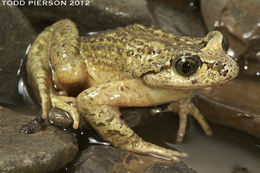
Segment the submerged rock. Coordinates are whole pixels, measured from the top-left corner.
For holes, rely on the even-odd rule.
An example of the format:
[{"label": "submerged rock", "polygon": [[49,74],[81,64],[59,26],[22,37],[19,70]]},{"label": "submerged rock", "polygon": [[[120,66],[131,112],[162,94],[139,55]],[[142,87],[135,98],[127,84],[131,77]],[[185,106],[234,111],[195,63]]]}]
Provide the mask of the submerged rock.
[{"label": "submerged rock", "polygon": [[61,168],[74,159],[77,153],[78,149],[76,139],[74,135],[63,131],[59,129],[52,126],[48,127],[43,131],[40,131],[34,134],[21,134],[20,129],[22,125],[29,121],[32,118],[27,116],[13,112],[6,108],[0,107],[0,172],[4,172],[6,173],[10,172],[15,173],[40,173],[49,172]]},{"label": "submerged rock", "polygon": [[126,172],[133,173],[168,173],[172,172],[185,173],[197,173],[192,169],[187,167],[183,162],[175,163],[171,161],[168,161],[149,156],[140,155],[118,149],[111,146],[104,146],[98,145],[100,146],[91,146],[87,149],[82,152],[79,158],[78,158],[73,166],[75,173],[85,172],[92,173],[90,172],[109,173],[109,172],[118,173]]}]

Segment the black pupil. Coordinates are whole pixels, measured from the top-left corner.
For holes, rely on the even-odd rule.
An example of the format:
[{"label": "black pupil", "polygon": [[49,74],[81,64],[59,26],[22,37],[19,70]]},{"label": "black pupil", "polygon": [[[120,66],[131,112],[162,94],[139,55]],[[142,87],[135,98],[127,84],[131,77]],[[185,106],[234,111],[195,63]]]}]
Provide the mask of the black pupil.
[{"label": "black pupil", "polygon": [[192,55],[182,55],[184,56],[180,56],[176,61],[175,64],[175,68],[177,72],[184,76],[189,76],[195,73],[200,66],[201,64],[201,62],[198,56]]},{"label": "black pupil", "polygon": [[185,62],[183,63],[181,69],[182,67],[182,72],[186,74],[187,74],[192,70],[193,66],[190,62]]}]

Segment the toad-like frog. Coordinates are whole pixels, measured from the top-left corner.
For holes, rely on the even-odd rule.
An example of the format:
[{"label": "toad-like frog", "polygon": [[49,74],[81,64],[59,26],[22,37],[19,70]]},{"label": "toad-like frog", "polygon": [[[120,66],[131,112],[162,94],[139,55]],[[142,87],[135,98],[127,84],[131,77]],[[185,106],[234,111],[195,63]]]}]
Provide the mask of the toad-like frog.
[{"label": "toad-like frog", "polygon": [[52,105],[69,113],[73,120],[73,126],[76,130],[79,125],[79,115],[83,116],[90,124],[103,138],[119,148],[138,153],[159,155],[177,161],[179,156],[187,157],[187,154],[158,146],[143,140],[127,125],[121,117],[119,107],[146,107],[169,103],[167,111],[177,112],[179,116],[179,128],[177,136],[177,142],[182,142],[185,133],[187,118],[187,114],[191,114],[198,122],[207,135],[211,135],[211,130],[204,118],[191,100],[192,93],[195,89],[207,87],[223,83],[237,76],[238,72],[238,67],[235,61],[222,49],[223,35],[217,31],[212,31],[202,38],[178,37],[160,30],[156,30],[136,24],[105,31],[92,36],[80,37],[76,26],[72,21],[64,19],[48,27],[36,38],[29,51],[27,63],[27,69],[29,82],[41,102],[43,119],[48,118],[48,111]]}]

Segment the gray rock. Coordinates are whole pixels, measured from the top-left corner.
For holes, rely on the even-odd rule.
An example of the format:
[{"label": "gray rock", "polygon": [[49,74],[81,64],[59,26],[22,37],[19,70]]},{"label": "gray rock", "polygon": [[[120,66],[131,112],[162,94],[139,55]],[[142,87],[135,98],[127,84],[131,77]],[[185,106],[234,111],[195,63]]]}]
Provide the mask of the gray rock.
[{"label": "gray rock", "polygon": [[75,173],[84,173],[82,172],[95,173],[97,172],[102,173],[110,173],[108,172],[119,173],[125,172],[134,173],[168,173],[172,172],[185,173],[197,173],[192,169],[187,167],[183,162],[175,163],[171,161],[168,161],[149,156],[140,155],[118,149],[111,146],[104,146],[98,145],[100,146],[91,146],[82,152],[80,156],[73,166]]},{"label": "gray rock", "polygon": [[211,31],[215,29],[219,24],[219,16],[221,12],[225,7],[227,4],[227,0],[201,0],[200,2],[202,15],[208,30]]},{"label": "gray rock", "polygon": [[201,37],[205,36],[207,32],[202,19],[199,12],[190,7],[190,8],[182,6],[178,9],[170,7],[175,5],[182,3],[178,1],[173,5],[174,3],[173,1],[172,4],[162,3],[159,1],[149,1],[149,8],[153,16],[158,28],[159,28],[166,32],[172,33],[178,36],[184,36]]},{"label": "gray rock", "polygon": [[110,28],[114,28],[120,26],[125,26],[134,23],[139,23],[148,26],[152,26],[152,17],[147,8],[147,4],[145,0],[111,0],[101,1],[91,0],[87,1],[86,0],[87,4],[80,5],[76,7],[71,5],[69,2],[74,2],[70,0],[67,0],[67,6],[52,7],[48,6],[42,6],[40,9],[36,6],[26,6],[21,8],[25,15],[31,22],[37,31],[42,31],[46,26],[51,24],[57,21],[65,18],[69,18],[73,20],[78,26],[80,28],[81,34],[85,34],[86,32],[97,31],[102,31]]},{"label": "gray rock", "polygon": [[20,66],[21,60],[24,58],[26,49],[33,40],[35,36],[35,33],[31,26],[25,18],[18,8],[5,5],[6,6],[2,5],[2,1],[0,1],[0,103],[15,104],[20,103],[22,99],[18,92],[18,81],[17,72]]},{"label": "gray rock", "polygon": [[78,148],[75,136],[71,134],[59,129],[52,126],[48,127],[43,131],[38,132],[34,134],[21,134],[20,131],[21,126],[30,120],[32,118],[27,116],[13,112],[5,108],[0,107],[0,172],[9,173],[9,172],[14,173],[38,173],[49,172],[60,168],[64,166],[69,162],[73,160],[77,154]]}]

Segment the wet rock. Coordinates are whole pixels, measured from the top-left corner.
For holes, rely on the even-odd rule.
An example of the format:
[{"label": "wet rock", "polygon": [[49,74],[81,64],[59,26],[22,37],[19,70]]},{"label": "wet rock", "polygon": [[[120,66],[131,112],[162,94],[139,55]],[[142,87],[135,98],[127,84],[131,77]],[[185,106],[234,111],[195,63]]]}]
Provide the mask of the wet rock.
[{"label": "wet rock", "polygon": [[200,0],[201,10],[202,15],[208,30],[211,31],[215,29],[218,25],[219,16],[222,10],[227,4],[227,1],[229,0]]},{"label": "wet rock", "polygon": [[39,8],[36,6],[32,6],[22,7],[21,9],[31,22],[38,32],[42,31],[45,27],[55,22],[64,18],[69,18],[76,22],[83,34],[87,32],[96,31],[101,31],[110,28],[115,28],[115,27],[128,25],[134,23],[139,23],[147,26],[151,26],[153,22],[152,17],[147,8],[146,0],[117,0],[95,1],[96,0],[81,1],[86,3],[82,5],[74,6],[70,2],[77,2],[73,1],[67,0],[67,6],[62,6],[54,7],[42,6]]},{"label": "wet rock", "polygon": [[[254,80],[259,80],[260,78],[260,50],[252,50],[255,49],[259,44],[260,46],[260,39],[255,42],[251,42],[253,43],[251,47],[238,59],[238,63],[240,67],[240,74],[239,72],[240,77],[246,78]],[[255,56],[256,54],[258,58],[254,58]],[[255,53],[256,52],[258,53]]]},{"label": "wet rock", "polygon": [[17,72],[19,68],[22,59],[24,58],[26,49],[33,40],[35,36],[34,31],[31,26],[25,18],[18,8],[5,5],[5,7],[2,3],[0,0],[0,103],[15,104],[20,103],[22,99],[18,92],[18,81]]},{"label": "wet rock", "polygon": [[21,134],[20,131],[21,126],[30,120],[32,118],[27,116],[13,112],[5,108],[1,107],[0,110],[0,172],[25,173],[38,173],[49,172],[61,168],[69,162],[73,160],[77,153],[78,149],[76,141],[75,136],[71,134],[65,132],[52,126],[48,127],[43,131],[38,132],[34,134],[26,135],[28,134]]},{"label": "wet rock", "polygon": [[256,81],[252,81],[239,79],[237,79],[227,83],[224,85],[214,87],[210,90],[202,90],[197,93],[196,100],[198,106],[202,113],[208,120],[218,124],[237,129],[243,131],[259,138],[260,138],[260,102],[259,98],[260,92],[260,83]]},{"label": "wet rock", "polygon": [[172,172],[185,173],[197,173],[192,169],[187,167],[183,162],[177,163],[172,162],[159,159],[149,156],[145,156],[132,153],[128,152],[109,146],[91,146],[83,151],[78,159],[73,166],[75,173],[84,172],[88,172],[90,173],[95,172],[106,173],[110,172],[117,173],[127,172],[132,173],[168,173]]},{"label": "wet rock", "polygon": [[182,6],[183,9],[176,9],[172,8],[172,6],[176,6],[180,7],[177,5],[169,5],[172,4],[180,4],[177,2],[172,2],[168,4],[166,3],[162,3],[159,1],[148,1],[149,8],[152,14],[156,24],[156,27],[161,29],[166,32],[172,33],[178,36],[184,36],[201,37],[205,36],[207,32],[205,27],[201,16],[198,10],[196,9],[190,8],[186,8]]},{"label": "wet rock", "polygon": [[257,42],[260,38],[260,10],[259,12],[260,4],[260,0],[247,0],[249,1],[241,0],[220,0],[216,1],[212,0],[201,0],[201,10],[208,30],[212,30],[217,29],[221,30],[229,39],[231,48],[230,53],[235,55],[233,56],[238,56],[246,52],[248,53],[248,48],[250,51],[255,50],[253,58],[259,58],[259,54],[260,48],[259,44],[252,44],[252,42]]},{"label": "wet rock", "polygon": [[175,8],[173,9],[184,10],[197,9],[199,6],[199,0],[160,0],[161,4],[163,1],[163,3],[167,3],[167,5],[170,5],[168,6]]}]

